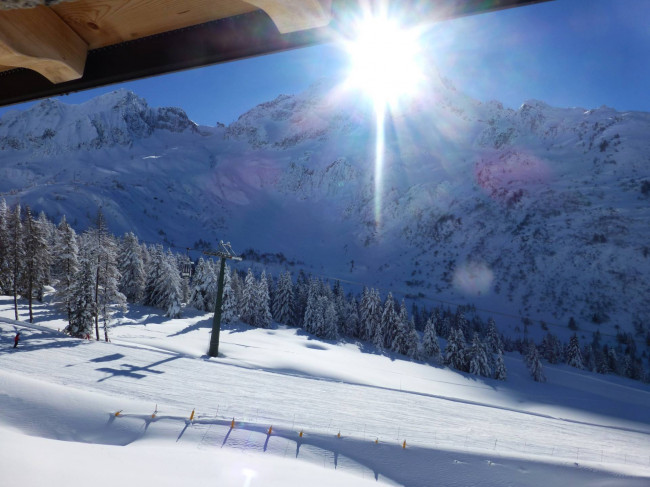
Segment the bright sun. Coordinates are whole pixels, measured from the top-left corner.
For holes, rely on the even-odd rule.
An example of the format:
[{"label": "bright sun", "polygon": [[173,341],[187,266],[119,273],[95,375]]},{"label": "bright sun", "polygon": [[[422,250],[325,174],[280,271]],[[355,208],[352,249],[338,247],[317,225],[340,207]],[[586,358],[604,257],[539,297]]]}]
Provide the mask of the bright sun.
[{"label": "bright sun", "polygon": [[420,50],[419,37],[415,31],[401,29],[397,24],[386,19],[379,18],[365,21],[359,26],[358,37],[347,45],[351,63],[348,81],[352,86],[365,92],[372,97],[375,103],[390,104],[402,96],[412,94],[423,77],[419,64]]}]

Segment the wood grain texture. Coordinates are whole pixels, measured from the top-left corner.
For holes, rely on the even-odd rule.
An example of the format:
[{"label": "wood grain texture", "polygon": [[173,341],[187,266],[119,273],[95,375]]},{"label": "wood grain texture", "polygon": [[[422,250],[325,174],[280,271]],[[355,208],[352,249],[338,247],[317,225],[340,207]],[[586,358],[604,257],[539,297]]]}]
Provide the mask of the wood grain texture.
[{"label": "wood grain texture", "polygon": [[245,0],[249,3],[265,11],[271,18],[278,28],[281,33],[286,33],[321,27],[329,24],[331,17],[331,0]]},{"label": "wood grain texture", "polygon": [[57,83],[68,81],[82,77],[87,53],[87,45],[78,35],[49,8],[41,6],[30,9],[1,11],[0,16],[0,65],[6,66],[27,68],[38,72],[52,82]]},{"label": "wood grain texture", "polygon": [[207,22],[257,10],[254,6],[239,0],[185,0],[181,1],[167,0],[81,0],[73,2],[65,2],[51,7],[60,17],[88,43],[90,49],[94,49]]}]

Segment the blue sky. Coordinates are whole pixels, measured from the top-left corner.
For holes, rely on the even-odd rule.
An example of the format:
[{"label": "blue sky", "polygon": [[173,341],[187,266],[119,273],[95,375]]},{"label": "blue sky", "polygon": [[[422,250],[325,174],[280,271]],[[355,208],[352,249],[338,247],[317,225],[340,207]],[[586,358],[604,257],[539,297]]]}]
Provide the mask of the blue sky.
[{"label": "blue sky", "polygon": [[[428,26],[423,39],[427,56],[458,89],[481,101],[495,99],[514,109],[527,99],[539,99],[558,107],[577,106],[591,108],[606,105],[622,110],[650,111],[650,0],[556,0],[550,2],[448,21]],[[61,97],[66,103],[78,103],[118,87],[127,88],[147,99],[151,106],[177,106],[183,108],[193,120],[201,124],[230,123],[251,107],[280,95],[300,92],[322,77],[345,78],[347,56],[339,45],[328,44],[105,87]],[[9,108],[22,110],[30,103]]]}]

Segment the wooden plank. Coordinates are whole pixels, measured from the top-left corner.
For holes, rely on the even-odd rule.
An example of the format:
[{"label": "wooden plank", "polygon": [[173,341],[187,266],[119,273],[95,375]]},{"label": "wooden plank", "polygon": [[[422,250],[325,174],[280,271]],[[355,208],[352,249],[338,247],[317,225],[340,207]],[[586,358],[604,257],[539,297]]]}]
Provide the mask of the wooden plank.
[{"label": "wooden plank", "polygon": [[90,50],[186,27],[254,11],[256,7],[240,0],[80,0],[72,2],[63,2],[51,7],[62,19],[88,43]]},{"label": "wooden plank", "polygon": [[43,6],[30,9],[9,10],[0,12],[0,65],[27,68],[36,71],[55,84],[80,78],[83,74],[85,61],[87,54],[87,44],[51,10]]},{"label": "wooden plank", "polygon": [[286,33],[327,26],[331,20],[331,0],[245,0],[250,4],[254,5],[263,10],[269,15],[276,25],[281,33]]}]

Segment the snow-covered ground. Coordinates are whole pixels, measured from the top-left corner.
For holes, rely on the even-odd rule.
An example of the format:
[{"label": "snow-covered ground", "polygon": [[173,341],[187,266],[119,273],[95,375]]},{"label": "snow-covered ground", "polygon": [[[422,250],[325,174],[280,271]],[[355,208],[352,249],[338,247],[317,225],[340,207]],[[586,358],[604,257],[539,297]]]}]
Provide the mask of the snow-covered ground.
[{"label": "snow-covered ground", "polygon": [[[323,342],[295,328],[253,329],[245,325],[223,326],[219,359],[206,357],[212,316],[187,311],[184,319],[167,320],[151,308],[134,307],[112,327],[112,343],[72,339],[57,331],[65,325],[60,314],[45,303],[35,311],[36,326],[12,321],[11,299],[3,296],[0,300],[0,485],[7,486],[51,485],[69,487],[79,485],[190,485],[198,481],[230,486],[313,485],[361,486],[379,483],[412,486],[451,485],[506,485],[645,486],[650,485],[650,386],[618,377],[595,375],[564,366],[546,367],[547,384],[533,383],[518,354],[505,357],[509,375],[506,383],[463,374],[379,352],[365,344]],[[16,329],[23,333],[18,350],[11,348]]]}]

